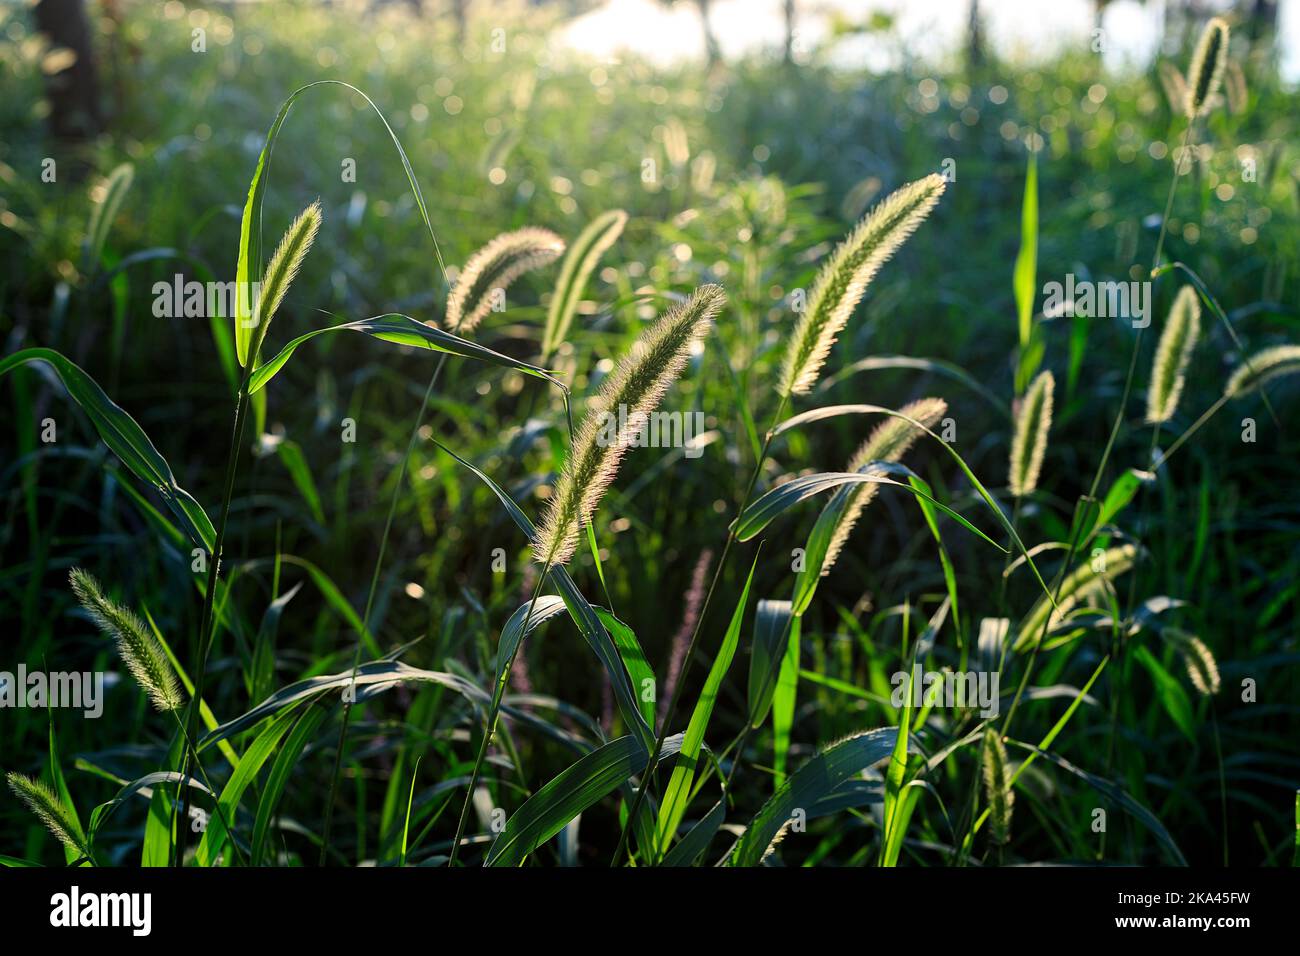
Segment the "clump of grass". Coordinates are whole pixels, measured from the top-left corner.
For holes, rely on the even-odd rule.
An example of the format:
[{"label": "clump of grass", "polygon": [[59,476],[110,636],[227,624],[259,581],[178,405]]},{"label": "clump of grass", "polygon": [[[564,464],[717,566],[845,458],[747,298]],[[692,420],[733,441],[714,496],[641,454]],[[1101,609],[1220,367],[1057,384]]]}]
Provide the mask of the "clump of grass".
[{"label": "clump of grass", "polygon": [[249,356],[255,358],[266,335],[271,321],[278,309],[288,288],[297,274],[318,233],[322,219],[321,204],[317,201],[307,206],[291,224],[281,240],[267,266],[252,321],[254,331]]},{"label": "clump of grass", "polygon": [[93,854],[83,831],[75,817],[49,786],[43,782],[16,772],[9,772],[6,777],[9,788],[66,848],[82,857],[93,860]]},{"label": "clump of grass", "polygon": [[[908,421],[891,416],[879,424],[850,459],[846,471],[858,472],[874,461],[898,462],[924,432]],[[879,485],[871,483],[847,487],[846,494],[851,498],[836,526],[828,547],[821,571],[823,576],[830,572],[865,507],[873,500],[879,489]],[[918,400],[903,407],[900,413],[918,421],[927,428],[932,428],[948,410],[945,400],[930,397]],[[884,475],[884,471],[872,470],[869,474]]]},{"label": "clump of grass", "polygon": [[1221,17],[1214,17],[1206,25],[1198,41],[1189,68],[1184,112],[1189,121],[1207,113],[1210,101],[1220,86],[1226,65],[1230,32],[1228,25]]},{"label": "clump of grass", "polygon": [[1300,345],[1283,344],[1258,351],[1243,362],[1231,375],[1224,389],[1225,397],[1238,397],[1251,393],[1273,379],[1300,372]]},{"label": "clump of grass", "polygon": [[1186,369],[1200,332],[1200,302],[1192,286],[1183,286],[1178,292],[1159,341],[1153,366],[1151,387],[1148,393],[1146,420],[1147,424],[1163,424],[1172,418],[1184,388]]},{"label": "clump of grass", "polygon": [[[535,558],[546,567],[567,563],[575,549],[581,528],[588,522],[615,475],[629,439],[640,430],[670,384],[679,376],[694,345],[703,338],[726,299],[721,286],[708,285],[698,288],[689,299],[670,310],[640,336],[632,348],[589,403],[587,413],[575,437],[573,448],[539,527],[534,549]],[[612,441],[606,438],[609,422],[618,421],[618,432]]]},{"label": "clump of grass", "polygon": [[1000,846],[1009,842],[1014,797],[1007,754],[1000,734],[991,725],[984,730],[982,753],[983,778],[986,797],[989,808],[989,819],[992,840]]},{"label": "clump of grass", "polygon": [[879,269],[928,216],[945,189],[945,181],[940,175],[933,174],[902,187],[880,203],[836,249],[817,277],[807,302],[807,307],[797,323],[784,359],[777,391],[783,397],[809,393],[835,341]]},{"label": "clump of grass", "polygon": [[560,256],[565,248],[564,240],[549,230],[532,226],[498,235],[473,255],[464,266],[448,299],[446,319],[447,329],[460,334],[468,334],[493,310],[493,291],[506,289],[523,274],[548,264]]},{"label": "clump of grass", "polygon": [[1014,497],[1019,498],[1032,493],[1037,487],[1053,415],[1054,377],[1050,371],[1044,371],[1037,376],[1027,390],[1016,417],[1010,460],[1010,491]]},{"label": "clump of grass", "polygon": [[160,712],[173,712],[182,707],[184,702],[178,681],[161,645],[136,614],[108,598],[94,577],[82,569],[74,568],[70,574],[71,586],[79,602],[102,632],[113,638],[123,661],[134,678]]},{"label": "clump of grass", "polygon": [[1177,628],[1165,628],[1161,635],[1181,654],[1190,680],[1198,693],[1204,696],[1212,696],[1218,693],[1221,688],[1221,680],[1215,657],[1206,644],[1196,636]]}]

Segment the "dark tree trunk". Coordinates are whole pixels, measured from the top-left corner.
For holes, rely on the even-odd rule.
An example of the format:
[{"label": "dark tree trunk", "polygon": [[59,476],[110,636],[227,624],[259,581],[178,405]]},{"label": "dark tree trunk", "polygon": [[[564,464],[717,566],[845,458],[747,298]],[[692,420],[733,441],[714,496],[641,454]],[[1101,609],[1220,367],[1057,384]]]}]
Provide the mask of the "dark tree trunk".
[{"label": "dark tree trunk", "polygon": [[968,11],[967,46],[966,57],[968,71],[972,74],[979,70],[983,63],[984,55],[981,18],[979,8],[979,0],[970,0]]},{"label": "dark tree trunk", "polygon": [[785,34],[784,61],[788,64],[794,63],[794,40],[796,16],[796,9],[795,0],[784,0]]},{"label": "dark tree trunk", "polygon": [[83,0],[40,0],[35,7],[35,23],[38,31],[46,36],[52,49],[67,48],[75,54],[76,60],[69,67],[48,77],[46,86],[50,107],[49,123],[51,132],[55,138],[65,142],[81,142],[93,137],[105,129],[92,42],[91,30]]},{"label": "dark tree trunk", "polygon": [[1250,39],[1252,53],[1262,50],[1268,53],[1271,49],[1277,32],[1279,5],[1277,0],[1254,0],[1246,24],[1246,32]]},{"label": "dark tree trunk", "polygon": [[463,47],[467,39],[468,31],[468,6],[469,0],[452,0],[452,7],[456,28],[457,44]]},{"label": "dark tree trunk", "polygon": [[710,9],[710,0],[697,0],[701,16],[706,48],[707,62],[710,69],[719,63],[721,58],[719,46],[711,24],[709,13]]}]

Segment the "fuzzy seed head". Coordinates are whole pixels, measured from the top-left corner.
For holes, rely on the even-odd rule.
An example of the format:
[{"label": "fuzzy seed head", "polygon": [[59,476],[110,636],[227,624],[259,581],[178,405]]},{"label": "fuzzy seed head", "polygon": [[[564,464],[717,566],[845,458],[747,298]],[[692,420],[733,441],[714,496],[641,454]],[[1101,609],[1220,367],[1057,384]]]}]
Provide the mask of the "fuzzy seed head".
[{"label": "fuzzy seed head", "polygon": [[879,269],[928,216],[945,189],[945,180],[936,173],[902,187],[880,203],[837,248],[819,274],[809,295],[807,306],[797,323],[784,359],[778,390],[783,397],[808,393],[814,385],[834,343]]},{"label": "fuzzy seed head", "polygon": [[617,240],[627,223],[628,215],[624,210],[616,209],[604,213],[589,224],[570,248],[562,264],[560,277],[549,307],[542,345],[542,365],[566,337],[580,298],[601,257]]},{"label": "fuzzy seed head", "polygon": [[1221,17],[1214,17],[1206,25],[1196,46],[1188,73],[1186,102],[1184,112],[1188,119],[1192,120],[1208,112],[1209,102],[1220,86],[1224,73],[1228,54],[1229,26]]},{"label": "fuzzy seed head", "polygon": [[993,842],[1005,845],[1009,840],[1014,797],[1014,792],[1011,786],[1011,774],[1005,746],[999,733],[993,727],[986,727],[983,739],[982,756],[984,786],[989,810],[989,820]]},{"label": "fuzzy seed head", "polygon": [[294,278],[297,274],[318,233],[322,219],[321,204],[317,200],[304,209],[288,228],[267,266],[253,316],[253,332],[249,358],[255,358],[266,335],[270,324]]},{"label": "fuzzy seed head", "polygon": [[1167,628],[1162,632],[1165,639],[1177,649],[1183,658],[1189,678],[1198,693],[1204,696],[1212,696],[1218,693],[1221,688],[1221,680],[1215,657],[1206,644],[1196,636],[1176,628]]},{"label": "fuzzy seed head", "polygon": [[1173,416],[1184,387],[1186,369],[1199,336],[1201,315],[1199,299],[1192,286],[1183,286],[1178,292],[1159,341],[1153,366],[1151,387],[1148,393],[1146,420],[1147,424],[1161,424],[1169,421]]},{"label": "fuzzy seed head", "polygon": [[159,641],[149,632],[144,623],[135,613],[107,598],[95,578],[81,568],[74,568],[70,575],[71,586],[78,600],[101,631],[115,641],[119,654],[132,675],[159,711],[177,711],[183,704],[183,698],[175,673]]},{"label": "fuzzy seed head", "polygon": [[1013,650],[1019,651],[1036,644],[1046,632],[1063,621],[1074,608],[1103,594],[1115,578],[1131,570],[1138,555],[1138,549],[1131,543],[1110,548],[1087,559],[1064,578],[1057,594],[1057,607],[1054,611],[1046,596],[1041,597],[1019,626]]},{"label": "fuzzy seed head", "polygon": [[470,257],[459,275],[448,300],[446,322],[448,330],[463,335],[472,331],[493,309],[493,294],[497,289],[503,291],[524,273],[543,267],[559,257],[565,249],[564,241],[549,229],[528,227],[498,235]]},{"label": "fuzzy seed head", "polygon": [[1300,345],[1285,344],[1266,348],[1257,352],[1244,361],[1231,375],[1225,387],[1225,396],[1236,397],[1251,393],[1273,379],[1300,372]]},{"label": "fuzzy seed head", "polygon": [[[726,299],[721,286],[708,285],[697,288],[689,299],[668,311],[646,330],[588,403],[587,413],[574,438],[573,446],[538,530],[534,548],[534,558],[547,567],[566,563],[573,555],[581,529],[589,520],[614,477],[628,443],[641,429],[671,383],[680,375],[695,344],[703,339]],[[617,434],[610,436],[611,424],[616,423]]]},{"label": "fuzzy seed head", "polygon": [[[850,458],[846,471],[858,472],[874,461],[898,462],[921,436],[923,432],[908,421],[890,416],[881,422]],[[840,491],[851,499],[835,528],[822,565],[822,576],[829,573],[866,506],[873,500],[880,486],[875,483],[866,483],[847,486]],[[919,422],[926,428],[933,429],[947,411],[946,401],[938,398],[924,398],[904,406],[899,412]],[[878,469],[867,472],[880,477],[886,473]]]},{"label": "fuzzy seed head", "polygon": [[1054,395],[1054,377],[1050,371],[1044,371],[1037,376],[1029,387],[1023,399],[1016,419],[1010,459],[1010,492],[1016,498],[1031,494],[1037,487],[1052,420]]},{"label": "fuzzy seed head", "polygon": [[69,809],[46,783],[16,772],[9,772],[6,777],[9,788],[65,847],[82,856],[91,856],[89,848],[82,829]]}]

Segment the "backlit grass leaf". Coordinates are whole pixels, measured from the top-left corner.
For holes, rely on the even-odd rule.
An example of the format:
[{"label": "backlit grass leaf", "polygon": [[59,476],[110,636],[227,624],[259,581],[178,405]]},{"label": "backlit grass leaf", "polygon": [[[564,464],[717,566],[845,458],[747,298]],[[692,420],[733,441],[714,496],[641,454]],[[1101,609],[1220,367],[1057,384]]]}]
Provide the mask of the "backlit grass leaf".
[{"label": "backlit grass leaf", "polygon": [[563,389],[563,384],[541,368],[512,358],[399,313],[389,313],[306,332],[290,341],[272,358],[253,372],[249,384],[250,395],[258,392],[270,382],[303,343],[323,334],[345,331],[361,332],[386,342],[450,354],[517,371],[549,382]]},{"label": "backlit grass leaf", "polygon": [[104,442],[136,477],[154,488],[174,514],[192,542],[210,552],[215,544],[215,531],[205,511],[191,495],[178,485],[169,465],[134,419],[111,399],[89,375],[59,352],[42,346],[22,350],[0,359],[0,377],[22,364],[40,362],[52,369],[67,390],[69,396],[84,410]]},{"label": "backlit grass leaf", "polygon": [[[646,767],[649,751],[636,737],[628,735],[607,743],[587,754],[543,786],[508,817],[506,824],[487,854],[484,865],[497,867],[522,865],[528,855],[562,830],[570,821]],[[682,738],[681,734],[665,739],[663,755],[668,756],[678,751]]]},{"label": "backlit grass leaf", "polygon": [[897,728],[890,727],[859,732],[823,749],[787,778],[753,818],[733,849],[727,861],[730,866],[757,866],[772,850],[801,810],[806,814],[810,808],[866,769],[890,757],[899,733]]}]

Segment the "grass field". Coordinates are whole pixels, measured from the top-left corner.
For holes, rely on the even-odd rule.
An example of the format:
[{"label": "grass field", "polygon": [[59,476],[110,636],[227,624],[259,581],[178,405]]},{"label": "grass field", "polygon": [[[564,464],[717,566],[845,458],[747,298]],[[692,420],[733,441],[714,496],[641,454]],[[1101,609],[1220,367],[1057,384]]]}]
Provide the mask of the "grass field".
[{"label": "grass field", "polygon": [[[0,255],[0,615],[7,634],[0,660],[0,862],[9,865],[612,865],[961,866],[1037,863],[1288,866],[1300,848],[1300,390],[1298,98],[1238,20],[1189,23],[1147,71],[1111,73],[1085,45],[1037,65],[987,55],[873,73],[831,64],[827,51],[668,67],[581,59],[551,42],[563,8],[472,9],[463,44],[451,19],[407,7],[170,3],[91,6],[108,131],[76,146],[50,140],[42,85],[59,64],[22,8],[0,11]],[[86,675],[80,705],[31,688],[55,674]]]}]

